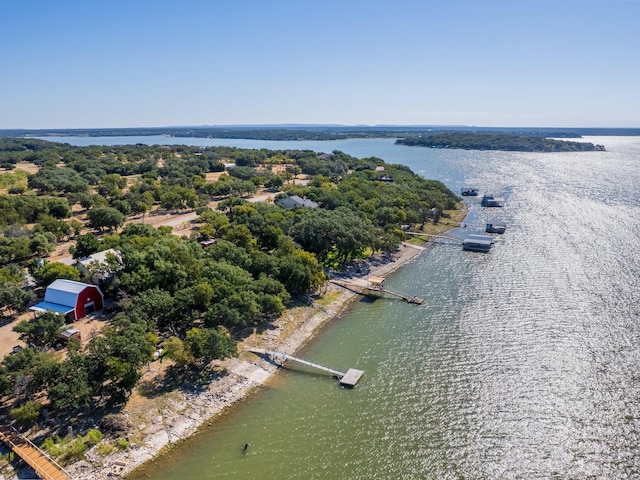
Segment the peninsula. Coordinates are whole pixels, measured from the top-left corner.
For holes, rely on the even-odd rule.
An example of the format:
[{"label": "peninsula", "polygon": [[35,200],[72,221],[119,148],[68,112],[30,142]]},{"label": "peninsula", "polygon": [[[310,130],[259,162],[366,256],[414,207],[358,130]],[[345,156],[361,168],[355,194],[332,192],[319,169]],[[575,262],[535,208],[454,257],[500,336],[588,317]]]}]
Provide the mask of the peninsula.
[{"label": "peninsula", "polygon": [[531,135],[515,135],[507,133],[482,133],[460,132],[441,132],[428,135],[421,135],[397,139],[395,143],[399,145],[474,150],[493,150],[535,152],[572,152],[595,151],[605,151],[604,146],[591,143],[560,140]]},{"label": "peninsula", "polygon": [[[249,374],[249,381],[239,379],[246,370],[241,347],[246,342],[267,344],[277,330],[280,341],[291,341],[291,331],[321,323],[344,296],[326,283],[328,272],[345,271],[354,263],[374,274],[379,266],[395,267],[417,248],[404,246],[406,228],[454,228],[448,217],[462,214],[458,197],[439,181],[425,179],[402,165],[388,164],[376,157],[359,159],[338,151],[327,154],[298,150],[252,150],[227,147],[151,146],[140,145],[75,147],[33,139],[0,138],[0,294],[3,325],[0,329],[0,422],[25,434],[78,478],[99,478],[124,457],[127,469],[153,455],[160,446],[189,434],[198,425],[196,421],[164,433],[152,429],[154,421],[130,413],[155,411],[148,402],[167,393],[207,391],[201,407],[191,418],[205,419],[247,392],[259,374]],[[27,310],[43,298],[48,287],[60,279],[100,286],[106,307],[91,315],[75,315],[66,326],[64,316],[47,311],[36,316]],[[58,346],[62,331],[71,327],[79,334]],[[89,256],[104,252],[104,261],[81,263]],[[313,329],[296,336],[293,348],[313,333]],[[184,404],[192,405],[195,397],[188,392]]]}]

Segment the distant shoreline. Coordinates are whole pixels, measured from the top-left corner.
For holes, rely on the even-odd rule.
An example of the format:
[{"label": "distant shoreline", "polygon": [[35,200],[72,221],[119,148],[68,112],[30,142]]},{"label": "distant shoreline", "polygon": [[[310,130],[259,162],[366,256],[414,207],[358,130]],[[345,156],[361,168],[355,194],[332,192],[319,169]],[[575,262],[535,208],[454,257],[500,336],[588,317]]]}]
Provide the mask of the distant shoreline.
[{"label": "distant shoreline", "polygon": [[0,129],[0,137],[12,137],[25,138],[54,136],[85,137],[152,136],[163,136],[175,138],[201,138],[242,139],[288,141],[322,141],[369,138],[416,138],[452,133],[489,135],[494,134],[540,138],[580,138],[584,136],[640,136],[640,128],[530,127],[493,127],[390,125],[367,126],[327,125],[232,125],[228,126],[197,126],[112,128],[28,129]]}]

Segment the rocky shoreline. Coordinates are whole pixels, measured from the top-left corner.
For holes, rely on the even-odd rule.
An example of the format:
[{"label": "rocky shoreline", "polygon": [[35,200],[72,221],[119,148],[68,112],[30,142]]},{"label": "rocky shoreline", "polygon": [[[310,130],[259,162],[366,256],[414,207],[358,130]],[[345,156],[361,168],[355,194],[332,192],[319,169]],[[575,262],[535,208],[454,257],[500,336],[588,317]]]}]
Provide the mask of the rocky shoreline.
[{"label": "rocky shoreline", "polygon": [[[124,477],[176,443],[193,435],[201,428],[209,428],[217,416],[255,391],[266,382],[277,369],[276,365],[249,352],[241,351],[245,345],[293,354],[316,334],[327,322],[341,314],[358,294],[350,290],[328,283],[326,291],[308,305],[298,306],[288,310],[269,328],[261,332],[255,332],[239,345],[240,354],[236,357],[213,365],[219,373],[212,376],[204,388],[160,388],[172,362],[154,362],[149,365],[141,381],[122,412],[132,427],[128,438],[130,445],[126,450],[117,450],[105,456],[98,454],[98,447],[94,447],[87,452],[85,460],[75,462],[65,468],[73,480],[106,480]],[[426,248],[405,243],[392,255],[376,255],[355,265],[346,272],[336,273],[334,278],[347,279],[366,278],[370,276],[385,276],[419,255]],[[27,468],[16,473],[16,478],[22,478],[31,469]],[[6,477],[0,473],[0,480]]]},{"label": "rocky shoreline", "polygon": [[[241,352],[238,357],[227,361],[222,367],[226,368],[227,374],[212,380],[204,391],[173,391],[165,396],[146,399],[136,393],[123,412],[133,422],[139,442],[133,442],[128,450],[101,457],[91,450],[86,454],[86,459],[72,464],[66,468],[75,480],[104,480],[125,476],[176,442],[187,438],[197,432],[200,427],[210,425],[214,417],[241,400],[267,381],[278,367],[248,352]],[[330,300],[325,305],[321,299],[309,306],[302,307],[302,312],[287,311],[275,324],[276,328],[252,335],[244,342],[248,345],[291,353],[293,353],[313,337],[320,327],[340,314],[358,294],[331,284],[322,298]],[[343,278],[366,277],[372,275],[383,276],[395,270],[418,255],[425,248],[404,243],[395,254],[386,256],[377,255],[342,274]],[[160,366],[151,365],[148,374],[153,375]]]}]

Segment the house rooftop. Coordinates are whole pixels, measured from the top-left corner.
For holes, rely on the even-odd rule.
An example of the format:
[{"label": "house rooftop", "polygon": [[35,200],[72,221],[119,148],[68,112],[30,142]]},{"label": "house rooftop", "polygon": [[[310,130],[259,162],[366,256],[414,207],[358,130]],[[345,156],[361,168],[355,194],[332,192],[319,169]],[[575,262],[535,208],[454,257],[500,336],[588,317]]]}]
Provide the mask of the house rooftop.
[{"label": "house rooftop", "polygon": [[87,267],[90,263],[95,261],[101,263],[105,263],[109,254],[113,254],[121,262],[121,255],[119,251],[112,249],[108,249],[98,252],[94,253],[85,257],[78,259],[78,263],[82,264],[83,266]]},{"label": "house rooftop", "polygon": [[300,207],[317,208],[319,205],[315,202],[306,198],[302,198],[296,195],[289,196],[276,201],[276,205],[277,204],[289,209],[292,208]]}]

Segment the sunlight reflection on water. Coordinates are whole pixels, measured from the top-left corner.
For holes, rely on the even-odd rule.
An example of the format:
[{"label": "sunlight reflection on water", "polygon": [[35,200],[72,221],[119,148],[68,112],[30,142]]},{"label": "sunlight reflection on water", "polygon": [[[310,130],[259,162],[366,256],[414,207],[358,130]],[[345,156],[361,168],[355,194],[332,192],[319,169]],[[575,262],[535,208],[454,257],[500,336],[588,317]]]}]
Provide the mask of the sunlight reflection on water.
[{"label": "sunlight reflection on water", "polygon": [[[303,352],[307,358],[338,367],[355,367],[366,371],[357,388],[347,392],[325,377],[293,370],[280,372],[278,388],[268,388],[216,423],[213,431],[189,442],[146,470],[154,479],[257,478],[281,479],[318,478],[379,479],[414,478],[459,479],[640,478],[640,382],[640,241],[640,138],[598,138],[608,149],[606,153],[554,154],[448,151],[395,147],[388,141],[334,142],[327,148],[370,153],[393,163],[402,163],[430,178],[442,179],[454,191],[469,185],[506,197],[503,209],[481,209],[477,199],[470,199],[469,230],[480,228],[486,221],[503,222],[509,226],[488,255],[462,251],[457,244],[435,244],[386,282],[389,288],[427,298],[420,307],[392,300],[358,303]],[[243,457],[237,446],[251,441],[251,450]],[[458,230],[450,234],[460,237],[469,232]]]}]

